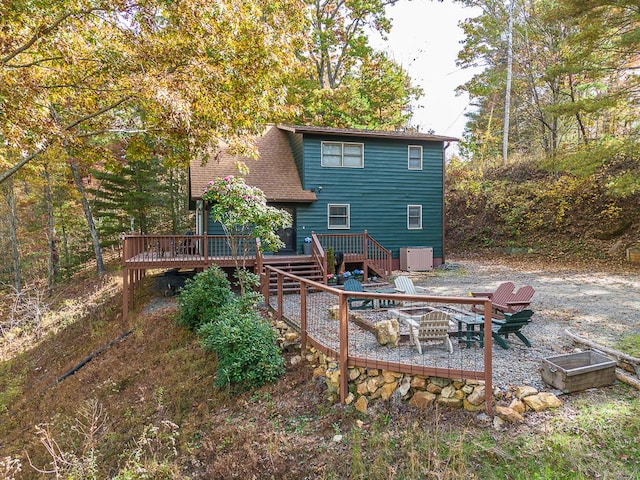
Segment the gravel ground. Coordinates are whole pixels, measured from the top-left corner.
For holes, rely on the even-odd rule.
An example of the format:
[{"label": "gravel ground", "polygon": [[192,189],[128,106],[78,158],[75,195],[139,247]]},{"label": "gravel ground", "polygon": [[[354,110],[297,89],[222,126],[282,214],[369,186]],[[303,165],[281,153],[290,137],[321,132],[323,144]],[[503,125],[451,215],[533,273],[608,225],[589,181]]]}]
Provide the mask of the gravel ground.
[{"label": "gravel ground", "polygon": [[530,306],[535,313],[531,323],[523,331],[532,344],[531,349],[510,337],[510,349],[505,351],[494,343],[493,350],[494,383],[498,385],[508,383],[531,384],[539,388],[550,389],[541,382],[539,370],[541,358],[573,352],[575,348],[572,339],[565,334],[565,330],[604,346],[616,349],[618,341],[630,334],[640,334],[640,276],[639,272],[613,273],[575,271],[561,268],[551,269],[547,266],[540,268],[529,268],[521,264],[515,265],[499,262],[485,262],[466,260],[449,262],[447,269],[410,275],[416,284],[426,287],[433,295],[449,295],[466,296],[471,291],[492,291],[503,281],[512,281],[517,286],[530,285],[536,290]]},{"label": "gravel ground", "polygon": [[[509,388],[518,385],[531,385],[542,390],[553,389],[542,382],[539,371],[543,358],[569,353],[576,350],[572,341],[565,333],[565,329],[604,346],[615,348],[618,340],[632,333],[640,334],[640,273],[610,273],[573,271],[566,269],[551,270],[548,266],[537,268],[492,261],[455,260],[447,264],[447,268],[428,272],[394,272],[412,277],[415,284],[426,287],[430,296],[468,296],[470,291],[492,291],[503,281],[513,281],[517,287],[530,284],[536,291],[530,307],[536,313],[523,332],[533,345],[530,349],[511,335],[508,340],[510,348],[506,351],[494,343],[492,350],[493,382],[496,387]],[[414,348],[406,342],[396,349],[386,349],[384,360],[416,363],[444,368],[483,369],[483,350],[476,345],[469,349],[454,341],[454,353],[449,355],[444,347],[427,348],[421,357]],[[330,344],[337,341],[337,322],[326,321],[326,304],[324,300],[310,300],[310,310],[319,312],[309,324]],[[372,334],[350,324],[350,350],[372,354],[381,350]],[[361,311],[367,320],[373,322],[390,317],[389,311]],[[296,312],[297,295],[286,296],[285,310]]]},{"label": "gravel ground", "polygon": [[573,348],[571,339],[564,334],[564,329],[613,349],[621,338],[632,333],[640,334],[640,273],[577,272],[568,270],[528,269],[497,263],[488,263],[464,260],[451,263],[448,270],[414,276],[415,283],[424,286],[437,295],[468,295],[470,291],[485,290],[492,291],[503,281],[513,281],[517,286],[532,285],[536,291],[532,299],[531,308],[535,312],[534,321],[528,328],[527,335],[535,343],[557,352],[564,352]]}]

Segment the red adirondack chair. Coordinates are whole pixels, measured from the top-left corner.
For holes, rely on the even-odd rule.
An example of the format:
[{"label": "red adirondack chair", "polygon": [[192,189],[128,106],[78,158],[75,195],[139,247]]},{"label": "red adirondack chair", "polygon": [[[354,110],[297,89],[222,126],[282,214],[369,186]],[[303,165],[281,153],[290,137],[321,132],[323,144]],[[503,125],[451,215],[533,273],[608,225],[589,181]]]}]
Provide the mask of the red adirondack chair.
[{"label": "red adirondack chair", "polygon": [[470,292],[473,297],[486,297],[492,300],[492,308],[494,317],[499,318],[504,318],[504,313],[516,313],[526,308],[530,305],[531,299],[536,290],[530,286],[524,286],[515,291],[515,285],[511,282],[504,282],[493,292]]}]

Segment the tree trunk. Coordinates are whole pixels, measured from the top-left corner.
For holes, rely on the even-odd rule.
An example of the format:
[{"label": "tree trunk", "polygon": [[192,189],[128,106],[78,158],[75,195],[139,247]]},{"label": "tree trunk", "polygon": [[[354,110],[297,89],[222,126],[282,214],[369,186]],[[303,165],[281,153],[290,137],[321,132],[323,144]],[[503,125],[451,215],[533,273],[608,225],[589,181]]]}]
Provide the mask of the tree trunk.
[{"label": "tree trunk", "polygon": [[85,190],[82,184],[82,180],[76,163],[71,159],[70,164],[77,190],[80,194],[84,212],[90,231],[92,239],[97,266],[97,273],[102,276],[106,271],[104,266],[98,232],[97,231],[88,200],[86,196]]},{"label": "tree trunk", "polygon": [[12,248],[12,254],[14,277],[14,287],[18,295],[21,291],[21,279],[20,260],[18,244],[16,206],[14,192],[14,186],[13,179],[8,178],[3,186],[4,195],[9,209],[7,222],[8,224],[10,234],[9,235]]},{"label": "tree trunk", "polygon": [[175,177],[175,170],[171,167],[168,172],[169,176],[169,190],[171,210],[170,209],[171,219],[171,229],[172,234],[178,234],[180,233],[178,229],[180,224],[179,217],[179,206],[177,196],[177,180]]},{"label": "tree trunk", "polygon": [[503,157],[502,163],[506,167],[507,161],[509,134],[510,112],[510,98],[511,94],[512,72],[513,42],[513,0],[511,0],[509,4],[509,16],[507,38],[508,43],[507,48],[507,64],[505,97],[504,118],[502,155]]},{"label": "tree trunk", "polygon": [[64,267],[64,277],[69,279],[69,268],[71,264],[69,248],[68,241],[68,237],[65,224],[61,221],[61,227],[62,245],[64,256],[63,269]]},{"label": "tree trunk", "polygon": [[53,287],[55,283],[55,279],[59,269],[59,257],[57,249],[57,242],[55,234],[55,223],[53,209],[53,194],[52,194],[50,178],[46,164],[44,166],[43,175],[45,182],[44,193],[47,215],[48,258],[47,292],[48,297],[52,294]]},{"label": "tree trunk", "polygon": [[[586,130],[584,125],[582,121],[582,118],[578,110],[575,114],[576,119],[583,142],[586,146],[588,143],[588,139]],[[568,78],[570,90],[570,96],[572,103],[576,104],[575,91],[575,87],[573,77],[573,75],[569,74]]]}]

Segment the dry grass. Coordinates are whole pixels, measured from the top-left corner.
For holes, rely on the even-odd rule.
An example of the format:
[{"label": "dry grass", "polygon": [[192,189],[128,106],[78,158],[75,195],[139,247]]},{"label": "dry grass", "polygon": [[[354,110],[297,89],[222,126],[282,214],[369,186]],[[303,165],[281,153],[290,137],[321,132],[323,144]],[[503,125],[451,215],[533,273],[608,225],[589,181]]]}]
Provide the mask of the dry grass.
[{"label": "dry grass", "polygon": [[[540,472],[536,478],[572,478],[568,469],[566,475],[544,476],[562,456],[562,445],[582,437],[596,435],[601,449],[572,453],[578,472],[592,472],[596,463],[617,468],[621,479],[637,468],[639,428],[633,418],[640,418],[638,400],[620,386],[570,397],[560,412],[529,416],[527,422],[500,433],[493,431],[487,421],[459,410],[416,410],[404,404],[374,403],[366,416],[351,408],[327,403],[325,384],[312,378],[312,367],[303,362],[287,368],[286,376],[275,384],[234,397],[212,387],[216,360],[205,352],[191,333],[175,326],[175,299],[159,298],[150,277],[128,324],[123,324],[120,315],[121,298],[110,282],[92,281],[89,276],[51,304],[58,317],[49,331],[43,331],[33,344],[0,364],[0,473],[6,478],[27,479],[48,477],[36,470],[59,470],[66,479],[75,471],[76,478],[182,478],[375,479],[398,478],[484,478],[476,472],[500,471],[503,478],[520,478],[528,470]],[[133,331],[58,384],[55,380],[126,331]],[[541,446],[542,465],[531,455],[514,462],[515,448],[534,450]],[[606,429],[605,416],[622,421],[614,433]],[[577,421],[587,415],[599,422]],[[549,438],[540,446],[536,439]],[[287,352],[288,360],[297,352]]]}]

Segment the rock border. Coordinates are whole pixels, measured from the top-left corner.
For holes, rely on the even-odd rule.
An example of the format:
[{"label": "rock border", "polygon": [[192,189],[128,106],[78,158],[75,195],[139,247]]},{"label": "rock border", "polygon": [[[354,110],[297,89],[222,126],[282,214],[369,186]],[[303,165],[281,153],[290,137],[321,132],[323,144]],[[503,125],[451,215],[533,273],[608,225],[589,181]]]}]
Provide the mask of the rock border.
[{"label": "rock border", "polygon": [[[369,405],[375,401],[406,402],[415,408],[427,408],[435,405],[454,408],[461,408],[470,413],[480,413],[485,411],[485,382],[480,380],[451,379],[408,374],[364,367],[349,367],[348,372],[348,392],[345,403],[352,406],[359,412],[367,414]],[[495,404],[494,428],[500,429],[507,423],[516,423],[524,420],[523,414],[560,407],[563,402],[552,392],[540,392],[532,386],[517,386],[513,391],[506,392],[497,387],[492,391]],[[321,352],[314,347],[308,346],[305,351],[291,359],[291,364],[296,364],[305,359],[313,369],[313,378],[324,382],[327,388],[327,402],[332,403],[339,401],[340,377],[339,361]],[[278,342],[281,350],[300,349],[300,335],[283,321],[276,321],[274,326],[278,332]]]}]

